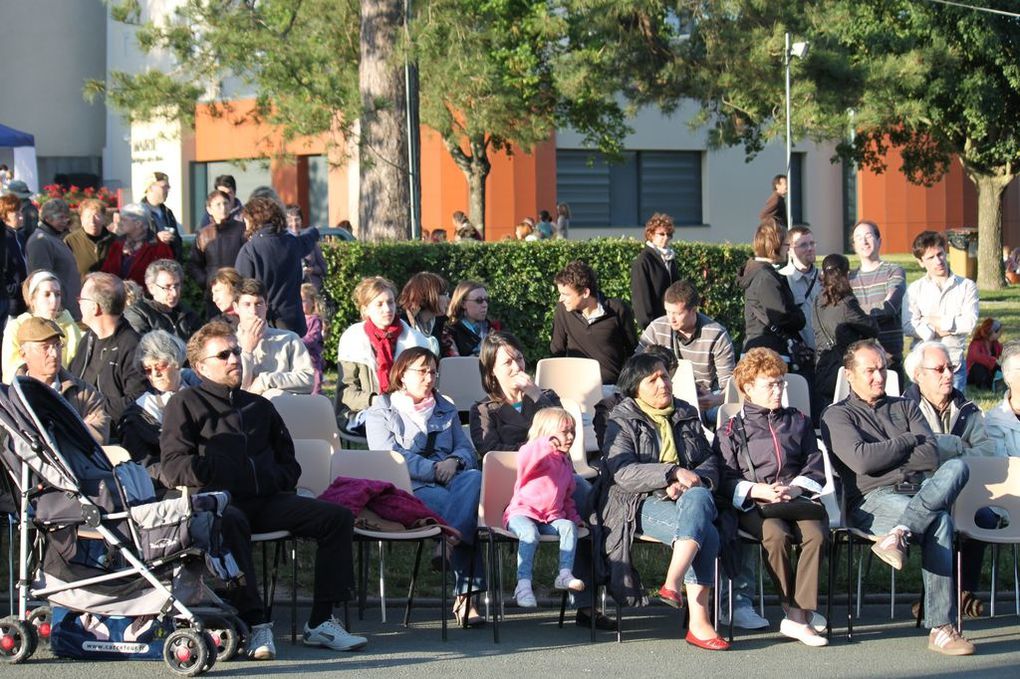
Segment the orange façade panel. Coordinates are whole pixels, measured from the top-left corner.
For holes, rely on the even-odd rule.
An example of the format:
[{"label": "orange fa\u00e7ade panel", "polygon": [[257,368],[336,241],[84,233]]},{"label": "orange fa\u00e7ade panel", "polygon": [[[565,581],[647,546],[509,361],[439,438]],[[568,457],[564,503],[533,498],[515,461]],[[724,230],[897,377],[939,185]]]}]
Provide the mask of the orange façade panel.
[{"label": "orange fa\u00e7ade panel", "polygon": [[282,134],[277,126],[254,120],[255,101],[251,99],[240,99],[229,102],[220,115],[214,115],[209,104],[196,105],[195,144],[195,161],[204,162],[265,157],[284,152],[295,154],[321,154],[325,152],[324,140],[320,137],[300,137],[284,145]]}]

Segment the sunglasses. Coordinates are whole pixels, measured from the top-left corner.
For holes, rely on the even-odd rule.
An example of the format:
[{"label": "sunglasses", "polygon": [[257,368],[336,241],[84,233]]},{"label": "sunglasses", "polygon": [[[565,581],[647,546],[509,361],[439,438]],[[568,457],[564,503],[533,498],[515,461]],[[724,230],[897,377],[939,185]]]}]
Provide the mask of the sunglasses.
[{"label": "sunglasses", "polygon": [[202,359],[203,361],[215,358],[221,361],[226,361],[232,355],[238,358],[241,354],[241,348],[237,346],[232,347],[206,357]]},{"label": "sunglasses", "polygon": [[156,365],[148,366],[143,366],[143,371],[146,375],[159,374],[164,374],[168,372],[170,368],[169,364],[165,363],[161,363]]}]

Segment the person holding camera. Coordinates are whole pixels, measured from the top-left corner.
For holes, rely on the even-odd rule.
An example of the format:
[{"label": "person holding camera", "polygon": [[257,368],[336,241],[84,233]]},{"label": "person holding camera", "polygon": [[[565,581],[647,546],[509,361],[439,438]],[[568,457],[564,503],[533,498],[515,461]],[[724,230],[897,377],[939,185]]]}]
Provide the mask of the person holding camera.
[{"label": "person holding camera", "polygon": [[[740,528],[761,542],[767,556],[766,567],[780,593],[786,614],[780,625],[780,633],[812,647],[828,645],[828,639],[817,632],[825,630],[825,619],[814,612],[817,608],[820,566],[828,534],[828,520],[825,509],[817,499],[824,486],[824,466],[810,418],[795,408],[781,406],[787,366],[773,350],[756,348],[746,353],[734,369],[733,378],[744,399],[742,409],[717,431],[715,445],[723,463],[719,496],[736,507]],[[795,569],[792,560],[792,547],[795,543],[801,546],[800,558]]]},{"label": "person holding camera", "polygon": [[921,545],[926,627],[931,629],[927,648],[946,655],[973,655],[975,647],[953,627],[958,613],[953,574],[954,568],[952,505],[969,478],[969,467],[958,457],[939,464],[938,442],[915,401],[885,395],[887,356],[877,340],[867,339],[850,344],[843,362],[850,389],[849,397],[825,410],[821,419],[822,435],[842,480],[848,524],[877,536],[871,551],[899,571],[906,559],[908,541]]}]

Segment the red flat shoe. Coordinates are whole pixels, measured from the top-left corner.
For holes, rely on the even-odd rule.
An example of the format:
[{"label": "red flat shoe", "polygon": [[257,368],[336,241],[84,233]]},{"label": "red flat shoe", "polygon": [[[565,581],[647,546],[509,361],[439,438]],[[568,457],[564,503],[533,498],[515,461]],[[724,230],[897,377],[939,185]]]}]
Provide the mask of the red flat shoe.
[{"label": "red flat shoe", "polygon": [[688,631],[685,639],[687,643],[706,650],[715,651],[724,651],[729,649],[730,645],[726,640],[719,636],[705,640],[699,639],[693,635],[692,631]]},{"label": "red flat shoe", "polygon": [[682,594],[663,585],[657,593],[658,598],[664,603],[676,609],[682,609],[685,604]]}]

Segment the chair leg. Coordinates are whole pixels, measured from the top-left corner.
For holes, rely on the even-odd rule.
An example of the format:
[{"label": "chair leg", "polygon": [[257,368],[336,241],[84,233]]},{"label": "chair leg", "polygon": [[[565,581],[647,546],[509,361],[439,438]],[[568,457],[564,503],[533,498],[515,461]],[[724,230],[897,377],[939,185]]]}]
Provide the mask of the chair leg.
[{"label": "chair leg", "polygon": [[853,550],[853,536],[847,532],[846,536],[847,544],[847,589],[848,595],[847,618],[847,642],[853,642],[853,613],[854,609],[853,590],[852,572]]},{"label": "chair leg", "polygon": [[379,589],[380,597],[381,623],[387,623],[385,580],[385,553],[383,540],[378,542],[379,554]]},{"label": "chair leg", "polygon": [[1012,548],[1013,563],[1014,583],[1015,611],[1016,615],[1020,616],[1020,573],[1018,573],[1017,550],[1017,545],[1013,545]]},{"label": "chair leg", "polygon": [[728,578],[728,595],[727,599],[729,623],[728,628],[728,640],[731,644],[733,642],[734,634],[733,609],[733,582],[732,578]]},{"label": "chair leg", "polygon": [[994,618],[996,613],[997,582],[998,576],[998,566],[1000,547],[998,544],[992,544],[992,551],[991,576],[990,594],[991,592],[990,609],[990,617]]},{"label": "chair leg", "polygon": [[291,593],[291,638],[292,644],[297,644],[297,575],[298,571],[297,564],[297,556],[296,552],[297,538],[291,538],[291,545],[292,584]]},{"label": "chair leg", "polygon": [[856,617],[860,619],[862,600],[862,583],[863,569],[865,557],[862,552],[862,556],[859,561],[858,574],[856,590],[857,598]]},{"label": "chair leg", "polygon": [[961,635],[963,630],[962,623],[963,618],[962,611],[962,550],[958,540],[955,545],[956,549],[956,558],[957,610],[957,624],[956,629]]},{"label": "chair leg", "polygon": [[895,604],[896,584],[896,573],[895,569],[890,568],[890,620],[895,619],[895,612],[894,608]]},{"label": "chair leg", "polygon": [[359,582],[358,587],[358,619],[363,620],[366,606],[367,596],[368,562],[367,564],[366,543],[363,541],[358,541],[358,578]]},{"label": "chair leg", "polygon": [[[470,604],[471,598],[474,594],[473,585],[475,573],[475,557],[472,553],[469,569],[468,580],[468,589],[466,595],[468,602],[468,612],[470,609]],[[462,617],[461,625],[463,629],[468,629],[468,615],[466,614]],[[478,538],[473,547],[474,550],[480,549]],[[444,573],[443,588],[445,589],[447,585],[445,577],[445,568]],[[483,568],[488,569],[488,565],[483,563]],[[457,595],[459,594],[455,593],[455,603]]]},{"label": "chair leg", "polygon": [[[501,605],[501,584],[499,578],[499,556],[495,537],[493,532],[489,530],[489,552],[490,574],[487,591],[491,602],[493,630],[493,643],[499,644],[499,616]],[[495,593],[493,588],[495,582]]]},{"label": "chair leg", "polygon": [[424,546],[424,541],[418,541],[415,553],[415,559],[408,591],[403,624],[404,627],[409,627],[412,608],[413,608],[414,597],[421,558]]},{"label": "chair leg", "polygon": [[832,628],[832,603],[834,588],[836,549],[836,540],[834,535],[830,531],[829,538],[829,542],[827,546],[827,575],[826,598],[826,610],[825,615],[827,624],[825,634],[826,638],[831,640]]},{"label": "chair leg", "polygon": [[440,610],[441,624],[441,637],[444,642],[448,640],[447,621],[447,602],[447,568],[448,546],[445,540],[441,538],[441,559],[442,563],[441,568],[441,606]]}]

